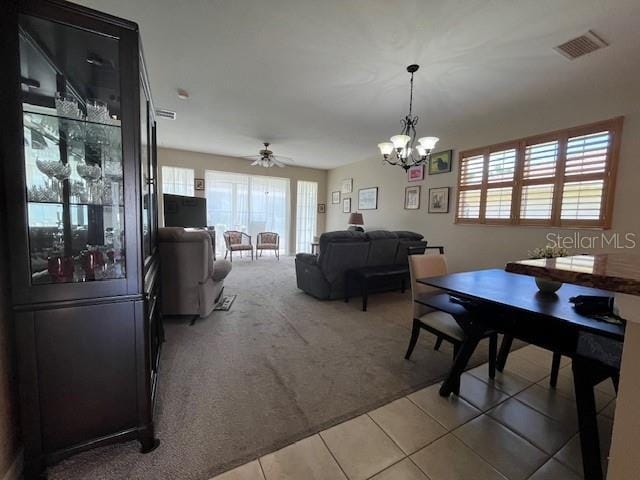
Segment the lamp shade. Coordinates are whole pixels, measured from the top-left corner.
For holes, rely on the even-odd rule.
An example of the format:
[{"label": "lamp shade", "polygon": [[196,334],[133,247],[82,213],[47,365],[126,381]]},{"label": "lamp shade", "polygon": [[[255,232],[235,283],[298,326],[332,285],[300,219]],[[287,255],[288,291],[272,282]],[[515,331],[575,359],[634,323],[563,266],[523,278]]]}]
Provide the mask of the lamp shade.
[{"label": "lamp shade", "polygon": [[363,219],[363,215],[360,213],[354,212],[356,213],[351,213],[348,220],[348,224],[353,225],[362,225],[364,224]]},{"label": "lamp shade", "polygon": [[428,150],[432,150],[435,146],[439,140],[439,138],[437,137],[423,137],[418,140],[421,145],[426,149]]},{"label": "lamp shade", "polygon": [[390,155],[393,150],[394,147],[392,143],[388,142],[386,142],[378,144],[378,148],[379,148],[382,155]]},{"label": "lamp shade", "polygon": [[412,138],[407,135],[395,135],[390,138],[391,142],[396,149],[400,149],[404,148],[411,139]]}]

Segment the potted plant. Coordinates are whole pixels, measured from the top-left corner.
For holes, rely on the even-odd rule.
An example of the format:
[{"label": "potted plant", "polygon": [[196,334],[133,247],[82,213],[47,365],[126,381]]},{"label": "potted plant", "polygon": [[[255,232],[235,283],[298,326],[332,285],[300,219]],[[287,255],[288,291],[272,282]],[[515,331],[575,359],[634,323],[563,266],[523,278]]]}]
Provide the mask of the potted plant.
[{"label": "potted plant", "polygon": [[[540,248],[536,248],[528,253],[530,259],[547,259],[551,258],[564,257],[568,255],[567,249],[555,246],[556,247],[548,245]],[[562,287],[562,282],[557,281],[542,277],[535,277],[536,284],[540,292],[550,294],[554,293]]]}]

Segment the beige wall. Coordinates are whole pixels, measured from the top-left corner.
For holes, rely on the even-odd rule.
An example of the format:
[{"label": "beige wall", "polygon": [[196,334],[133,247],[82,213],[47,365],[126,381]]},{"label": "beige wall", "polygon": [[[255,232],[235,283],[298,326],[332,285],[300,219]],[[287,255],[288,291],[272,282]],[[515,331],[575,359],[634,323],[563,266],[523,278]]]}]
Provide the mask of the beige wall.
[{"label": "beige wall", "polygon": [[[454,225],[458,160],[457,153],[462,150],[488,145],[521,137],[625,115],[612,230],[606,232],[632,232],[640,236],[640,96],[635,86],[634,89],[616,91],[608,95],[586,99],[572,99],[563,104],[554,102],[496,116],[480,119],[471,127],[455,129],[451,133],[419,131],[424,135],[431,133],[440,134],[441,140],[437,150],[454,149],[454,165],[451,173],[426,176],[425,181],[417,183],[408,183],[404,171],[398,167],[382,164],[380,156],[375,155],[376,146],[372,144],[372,157],[329,171],[327,190],[327,230],[345,229],[348,215],[342,213],[342,206],[330,204],[331,191],[339,190],[342,178],[353,178],[352,211],[357,208],[357,192],[359,188],[379,186],[379,205],[377,210],[362,211],[366,227],[413,230],[424,234],[429,244],[446,246],[451,268],[455,271],[502,266],[509,260],[526,257],[527,251],[546,244],[546,234],[551,231],[572,235],[574,231],[534,227]],[[428,188],[450,187],[450,214],[427,214]],[[404,187],[417,184],[422,186],[420,210],[403,210]],[[599,235],[602,231],[580,230],[581,235]],[[390,117],[390,129],[395,124]]]},{"label": "beige wall", "polygon": [[[249,161],[237,158],[172,149],[158,148],[158,159],[160,174],[162,166],[175,166],[195,169],[195,178],[205,178],[205,170],[211,170],[286,178],[290,179],[291,190],[290,201],[290,226],[289,247],[292,252],[295,248],[297,185],[297,180],[318,182],[318,202],[322,204],[326,194],[327,170],[289,166],[282,168],[275,167],[267,169],[262,167],[251,166]],[[317,214],[317,229],[318,235],[325,231],[326,214]],[[200,191],[195,194],[204,198],[206,192]],[[163,179],[160,178],[160,186]]]}]

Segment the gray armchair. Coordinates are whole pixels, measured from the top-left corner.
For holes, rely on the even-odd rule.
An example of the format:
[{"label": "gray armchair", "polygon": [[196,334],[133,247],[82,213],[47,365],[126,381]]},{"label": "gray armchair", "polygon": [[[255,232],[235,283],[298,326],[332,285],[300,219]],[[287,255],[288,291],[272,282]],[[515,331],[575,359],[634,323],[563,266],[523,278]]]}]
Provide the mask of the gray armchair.
[{"label": "gray armchair", "polygon": [[207,231],[185,229],[181,227],[167,227],[159,229],[159,245],[161,268],[162,292],[162,312],[166,315],[196,315],[204,318],[210,314],[222,293],[224,280],[231,270],[231,264],[225,260],[214,261],[212,244],[210,235]]}]

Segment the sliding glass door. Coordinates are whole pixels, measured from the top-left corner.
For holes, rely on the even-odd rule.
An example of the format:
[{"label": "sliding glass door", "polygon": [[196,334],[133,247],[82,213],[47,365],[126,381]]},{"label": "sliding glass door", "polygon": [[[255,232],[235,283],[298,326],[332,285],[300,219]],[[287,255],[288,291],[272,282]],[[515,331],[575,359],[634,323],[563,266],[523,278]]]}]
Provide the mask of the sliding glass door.
[{"label": "sliding glass door", "polygon": [[297,181],[297,188],[296,228],[296,252],[311,252],[311,244],[316,235],[317,221],[317,202],[318,186],[317,182],[301,181]]},{"label": "sliding glass door", "polygon": [[205,171],[205,178],[207,205],[207,217],[208,225],[216,227],[217,252],[225,252],[223,232],[229,230],[241,231],[251,235],[254,246],[259,232],[274,232],[280,235],[280,250],[282,254],[287,252],[289,232],[290,202],[290,184],[289,179],[273,177],[247,175],[215,171]]}]

